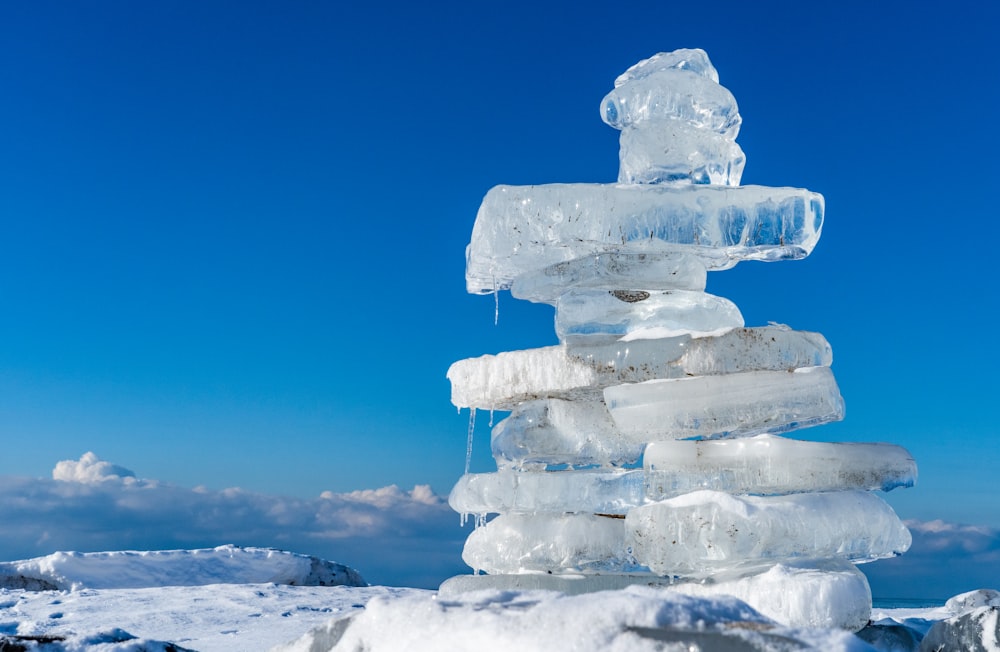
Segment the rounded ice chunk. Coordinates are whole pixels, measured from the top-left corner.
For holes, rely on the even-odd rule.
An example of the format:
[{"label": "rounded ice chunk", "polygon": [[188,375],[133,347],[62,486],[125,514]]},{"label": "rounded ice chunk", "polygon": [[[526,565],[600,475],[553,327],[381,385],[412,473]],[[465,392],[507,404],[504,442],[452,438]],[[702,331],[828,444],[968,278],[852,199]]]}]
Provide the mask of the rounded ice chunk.
[{"label": "rounded ice chunk", "polygon": [[645,473],[641,470],[626,471],[568,471],[536,472],[501,471],[494,473],[464,474],[449,495],[449,504],[456,512],[470,514],[518,512],[579,512],[623,515],[631,508],[645,503]]},{"label": "rounded ice chunk", "polygon": [[687,122],[701,129],[718,133],[734,139],[737,135],[741,121],[735,99],[729,91],[718,83],[718,74],[703,50],[680,50],[670,53],[662,53],[636,64],[616,79],[614,89],[601,101],[601,117],[608,125],[620,129],[651,119],[670,118]]},{"label": "rounded ice chunk", "polygon": [[629,572],[639,569],[626,546],[624,519],[587,514],[512,514],[499,515],[484,526],[478,528],[468,537],[461,557],[470,567],[492,574],[530,572]]},{"label": "rounded ice chunk", "polygon": [[783,432],[843,419],[844,403],[831,371],[826,367],[806,367],[793,371],[755,371],[733,374],[650,381],[609,387],[604,390],[605,402],[617,427],[625,436],[650,441],[696,437],[713,438]]},{"label": "rounded ice chunk", "polygon": [[909,548],[912,539],[909,532],[888,504],[870,492],[854,491],[797,494],[775,497],[737,496],[711,491],[699,491],[631,510],[625,519],[630,545],[637,561],[657,573],[667,575],[709,576],[723,569],[756,563],[800,559],[841,559],[857,563],[900,555]]},{"label": "rounded ice chunk", "polygon": [[719,135],[698,130],[683,122],[662,119],[649,121],[637,127],[625,127],[620,134],[620,165],[618,181],[623,184],[710,184],[733,186],[739,185],[746,160],[743,150],[732,140]]}]

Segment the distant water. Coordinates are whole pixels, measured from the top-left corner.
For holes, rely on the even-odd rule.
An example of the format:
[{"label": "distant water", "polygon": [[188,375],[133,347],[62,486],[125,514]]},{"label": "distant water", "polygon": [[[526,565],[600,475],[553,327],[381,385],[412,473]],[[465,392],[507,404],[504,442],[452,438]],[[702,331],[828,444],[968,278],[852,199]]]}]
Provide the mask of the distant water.
[{"label": "distant water", "polygon": [[941,599],[896,598],[873,598],[873,608],[884,609],[915,609],[940,607],[944,605],[947,600]]}]

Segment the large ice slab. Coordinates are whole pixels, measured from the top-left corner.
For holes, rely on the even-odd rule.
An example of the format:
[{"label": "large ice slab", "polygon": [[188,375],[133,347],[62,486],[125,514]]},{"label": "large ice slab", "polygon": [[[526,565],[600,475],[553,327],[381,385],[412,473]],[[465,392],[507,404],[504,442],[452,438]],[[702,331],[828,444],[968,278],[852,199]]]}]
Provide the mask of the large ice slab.
[{"label": "large ice slab", "polygon": [[899,446],[885,443],[831,443],[804,441],[768,435],[747,438],[699,441],[681,440],[653,442],[644,449],[643,466],[648,471],[649,499],[655,500],[702,488],[734,493],[771,494],[859,489],[888,491],[895,488],[913,486],[917,476],[916,463],[907,450]]},{"label": "large ice slab", "polygon": [[[625,515],[631,508],[704,489],[734,494],[779,495],[794,493],[854,490],[888,490],[914,485],[917,475],[916,464],[908,452],[900,446],[878,443],[829,443],[793,440],[767,434],[750,438],[698,441],[686,440],[655,442],[647,445],[643,454],[644,470],[605,470],[536,472],[503,470],[494,473],[466,474],[457,483],[450,494],[449,503],[459,513],[478,514],[516,512],[583,512]],[[568,459],[553,455],[550,461]]]},{"label": "large ice slab", "polygon": [[512,514],[500,515],[485,525],[476,529],[467,539],[461,558],[471,567],[491,574],[529,572],[561,572],[565,571],[588,572],[627,572],[640,570],[626,546],[625,521],[619,518],[586,514]]},{"label": "large ice slab", "polygon": [[773,371],[756,371],[734,374],[650,381],[609,387],[604,390],[605,401],[617,428],[627,437],[650,441],[696,437],[710,438],[782,432],[842,419],[845,406],[829,367],[806,367],[791,372]]},{"label": "large ice slab", "polygon": [[702,292],[676,290],[663,292],[633,291],[571,290],[561,296],[556,303],[555,329],[561,341],[569,343],[608,342],[617,340],[652,339],[687,334],[695,336],[723,332],[744,326],[743,317],[736,305],[727,299]]},{"label": "large ice slab", "polygon": [[644,382],[652,379],[724,374],[756,370],[786,370],[810,366],[829,366],[832,361],[832,351],[828,342],[818,333],[791,330],[781,325],[755,328],[735,328],[722,335],[692,339],[689,335],[651,340],[637,340],[574,348],[558,346],[488,355],[453,363],[447,374],[452,386],[452,401],[456,406],[486,409],[510,409],[522,402],[549,397],[593,396],[609,385]]},{"label": "large ice slab", "polygon": [[554,304],[567,290],[585,288],[609,290],[640,288],[647,290],[687,290],[704,291],[708,279],[704,264],[696,257],[679,253],[649,253],[611,252],[585,256],[572,260],[555,264],[517,277],[509,288],[513,297],[530,301]]},{"label": "large ice slab", "polygon": [[552,184],[536,186],[497,186],[488,192],[480,207],[467,251],[466,281],[469,293],[488,293],[507,288],[520,275],[588,255],[611,252],[650,253],[681,252],[698,257],[709,270],[730,268],[741,260],[771,261],[803,258],[809,254],[819,239],[823,220],[824,203],[822,195],[801,189],[754,186],[678,186],[611,184]]},{"label": "large ice slab", "polygon": [[850,563],[820,562],[812,564],[777,564],[765,570],[744,575],[722,576],[711,582],[704,582],[662,577],[647,573],[635,574],[558,574],[536,573],[493,575],[460,575],[448,579],[439,588],[438,595],[445,599],[453,599],[464,593],[485,590],[547,590],[572,595],[602,591],[614,591],[637,585],[653,587],[660,591],[703,597],[728,595],[735,596],[769,618],[791,627],[828,627],[856,631],[864,627],[871,615],[871,592],[865,576]]},{"label": "large ice slab", "polygon": [[500,469],[544,468],[548,466],[601,466],[618,465],[636,462],[641,454],[644,442],[624,438],[616,429],[603,403],[598,396],[592,400],[573,400],[550,399],[526,402],[515,407],[509,416],[494,427],[491,442],[493,455]]},{"label": "large ice slab", "polygon": [[910,547],[910,533],[887,504],[872,493],[861,491],[826,492],[769,497],[746,496],[738,497],[721,492],[699,491],[631,510],[625,519],[631,549],[637,561],[656,573],[668,575],[708,576],[723,569],[764,562],[772,563],[790,559],[815,558],[841,559],[858,563],[899,555]]}]

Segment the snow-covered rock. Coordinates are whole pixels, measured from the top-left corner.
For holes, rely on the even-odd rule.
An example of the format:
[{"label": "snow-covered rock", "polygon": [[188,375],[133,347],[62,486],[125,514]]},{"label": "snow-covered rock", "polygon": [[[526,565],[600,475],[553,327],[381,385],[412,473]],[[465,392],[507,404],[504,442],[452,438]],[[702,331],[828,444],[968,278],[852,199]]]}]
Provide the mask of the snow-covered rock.
[{"label": "snow-covered rock", "polygon": [[315,557],[272,549],[226,545],[209,549],[154,551],[125,551],[89,553],[61,552],[28,560],[0,563],[0,589],[53,590],[78,590],[82,588],[140,588],[164,586],[190,586],[216,584],[243,584],[266,583],[307,586],[368,586],[359,572],[347,566]]}]

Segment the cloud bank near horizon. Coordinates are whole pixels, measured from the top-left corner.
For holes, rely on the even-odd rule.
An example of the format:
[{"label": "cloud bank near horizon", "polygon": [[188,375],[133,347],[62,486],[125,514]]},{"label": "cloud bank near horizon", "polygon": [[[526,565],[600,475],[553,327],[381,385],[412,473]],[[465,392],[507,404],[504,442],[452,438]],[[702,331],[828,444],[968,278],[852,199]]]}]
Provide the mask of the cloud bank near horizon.
[{"label": "cloud bank near horizon", "polygon": [[[67,460],[56,463],[52,479],[0,476],[0,522],[5,523],[5,535],[0,541],[0,560],[11,561],[46,555],[56,551],[151,550],[212,547],[229,543],[245,546],[273,547],[336,561],[355,568],[372,584],[434,588],[451,575],[472,572],[460,559],[468,528],[459,527],[459,516],[425,484],[406,492],[395,485],[346,493],[324,492],[316,498],[306,499],[261,494],[233,488],[216,491],[201,487],[185,488],[138,477],[134,472],[87,453],[77,461]],[[860,566],[869,577],[875,597],[941,599],[976,588],[1000,588],[1000,529],[936,521],[906,521],[914,537],[911,550],[901,557]]]},{"label": "cloud bank near horizon", "polygon": [[0,560],[26,559],[62,550],[89,552],[132,549],[139,550],[212,547],[229,543],[245,546],[274,547],[343,563],[360,571],[369,582],[433,588],[449,576],[469,571],[461,560],[461,547],[468,532],[459,527],[459,516],[425,484],[406,492],[395,485],[346,493],[325,492],[313,499],[266,495],[233,488],[217,491],[199,487],[189,489],[138,477],[131,470],[101,460],[89,452],[76,461],[60,461],[55,466],[52,479],[0,476],[0,522],[5,523],[5,534],[0,543]]}]

